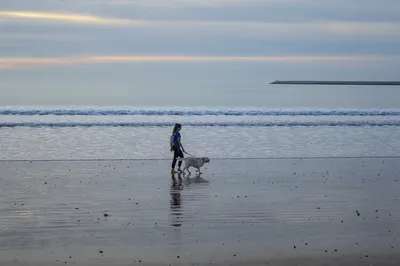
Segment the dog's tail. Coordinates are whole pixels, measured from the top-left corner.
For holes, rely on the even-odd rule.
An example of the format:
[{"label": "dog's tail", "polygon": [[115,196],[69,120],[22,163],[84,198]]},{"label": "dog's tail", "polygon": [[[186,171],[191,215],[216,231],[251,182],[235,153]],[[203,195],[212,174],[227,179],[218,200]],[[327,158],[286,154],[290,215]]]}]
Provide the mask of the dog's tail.
[{"label": "dog's tail", "polygon": [[185,158],[177,158],[177,161],[184,161]]}]

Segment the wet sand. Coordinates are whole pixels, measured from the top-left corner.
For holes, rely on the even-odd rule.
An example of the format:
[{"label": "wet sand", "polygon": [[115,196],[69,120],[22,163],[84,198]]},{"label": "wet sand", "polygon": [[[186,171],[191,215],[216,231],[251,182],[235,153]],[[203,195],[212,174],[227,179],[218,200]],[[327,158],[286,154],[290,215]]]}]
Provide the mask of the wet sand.
[{"label": "wet sand", "polygon": [[0,161],[0,265],[55,265],[59,264],[94,265],[306,265],[400,265],[400,158],[373,158],[365,159],[343,158],[319,159],[264,159],[242,160],[213,160],[204,168],[201,177],[176,175],[172,178],[169,172],[170,160],[116,161]]}]

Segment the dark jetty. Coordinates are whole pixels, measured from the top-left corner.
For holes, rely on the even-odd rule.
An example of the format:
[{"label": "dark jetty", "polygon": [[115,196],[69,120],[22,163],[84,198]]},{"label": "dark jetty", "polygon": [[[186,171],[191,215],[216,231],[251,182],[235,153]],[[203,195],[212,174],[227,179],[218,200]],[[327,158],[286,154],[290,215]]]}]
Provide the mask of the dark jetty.
[{"label": "dark jetty", "polygon": [[400,86],[400,81],[275,81],[270,84],[281,84],[302,85],[366,85],[385,86]]}]

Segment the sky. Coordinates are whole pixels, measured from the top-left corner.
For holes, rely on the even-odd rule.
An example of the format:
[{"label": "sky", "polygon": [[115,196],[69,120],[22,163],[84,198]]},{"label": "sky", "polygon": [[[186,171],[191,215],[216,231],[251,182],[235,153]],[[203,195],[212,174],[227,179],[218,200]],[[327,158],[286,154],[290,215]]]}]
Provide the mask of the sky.
[{"label": "sky", "polygon": [[155,106],[166,105],[247,104],[262,104],[256,93],[271,89],[270,81],[279,80],[397,80],[400,69],[400,1],[394,0],[176,0],[1,0],[0,5],[0,105],[144,105]]}]

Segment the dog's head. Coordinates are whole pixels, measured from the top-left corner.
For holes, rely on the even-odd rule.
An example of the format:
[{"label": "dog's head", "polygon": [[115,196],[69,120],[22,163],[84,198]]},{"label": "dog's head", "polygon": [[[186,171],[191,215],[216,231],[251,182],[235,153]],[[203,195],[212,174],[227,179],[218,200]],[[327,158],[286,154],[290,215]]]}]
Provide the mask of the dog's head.
[{"label": "dog's head", "polygon": [[211,160],[207,157],[203,157],[202,159],[203,163],[209,163],[210,161]]}]

